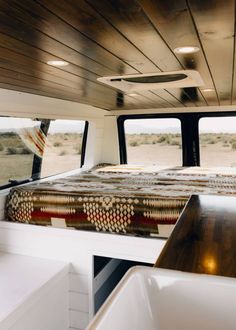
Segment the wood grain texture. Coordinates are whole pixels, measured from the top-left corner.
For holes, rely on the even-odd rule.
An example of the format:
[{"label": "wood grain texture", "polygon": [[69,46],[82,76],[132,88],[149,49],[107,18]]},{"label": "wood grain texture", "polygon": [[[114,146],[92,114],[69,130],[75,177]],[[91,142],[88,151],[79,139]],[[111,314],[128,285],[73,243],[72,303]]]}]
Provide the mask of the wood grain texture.
[{"label": "wood grain texture", "polygon": [[[220,1],[198,0],[163,1],[159,0],[59,0],[0,0],[0,74],[0,83],[2,87],[31,92],[93,105],[109,110],[118,109],[169,108],[235,104],[235,67],[234,63],[235,53],[235,4],[233,0]],[[161,89],[139,92],[136,96],[122,95],[122,103],[116,98],[119,92],[98,82],[97,78],[101,76],[169,71],[194,68],[199,71],[205,83],[205,88],[213,88],[212,92],[205,93],[202,88],[194,89]],[[175,54],[173,48],[186,45],[199,46],[200,52],[186,56]],[[69,62],[69,66],[58,68],[48,66],[47,61],[58,59]]]},{"label": "wood grain texture", "polygon": [[193,195],[187,204],[174,229],[164,248],[155,265],[155,267],[170,269],[188,272],[232,277],[236,277],[236,198],[232,197],[203,195],[198,196]]}]

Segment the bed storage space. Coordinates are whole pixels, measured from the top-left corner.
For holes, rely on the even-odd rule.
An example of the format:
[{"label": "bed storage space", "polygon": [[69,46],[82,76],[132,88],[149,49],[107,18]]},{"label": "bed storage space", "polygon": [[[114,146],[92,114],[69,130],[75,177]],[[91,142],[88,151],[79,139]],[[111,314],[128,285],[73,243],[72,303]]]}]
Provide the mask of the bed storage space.
[{"label": "bed storage space", "polygon": [[128,270],[130,268],[134,266],[141,265],[153,267],[153,264],[146,263],[135,261],[127,260],[98,256],[94,256],[94,263],[93,286],[94,308],[94,314],[96,314],[99,309],[119,282]]}]

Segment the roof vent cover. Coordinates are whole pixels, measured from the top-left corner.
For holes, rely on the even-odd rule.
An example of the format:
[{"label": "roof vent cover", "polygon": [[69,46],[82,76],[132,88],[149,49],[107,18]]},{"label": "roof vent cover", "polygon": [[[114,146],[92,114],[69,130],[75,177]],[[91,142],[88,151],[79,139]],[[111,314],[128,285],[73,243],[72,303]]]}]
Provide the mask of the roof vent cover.
[{"label": "roof vent cover", "polygon": [[96,79],[103,83],[111,86],[124,92],[128,93],[136,91],[148,90],[170,88],[175,88],[198,87],[204,85],[203,81],[198,71],[192,70],[182,70],[184,71],[166,72],[147,74],[141,74],[118,76],[103,77]]}]

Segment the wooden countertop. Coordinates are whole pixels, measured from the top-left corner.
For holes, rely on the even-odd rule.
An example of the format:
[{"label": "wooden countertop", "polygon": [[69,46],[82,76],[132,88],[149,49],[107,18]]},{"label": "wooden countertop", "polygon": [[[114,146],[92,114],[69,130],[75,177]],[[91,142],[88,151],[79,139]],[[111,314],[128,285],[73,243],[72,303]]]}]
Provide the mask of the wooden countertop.
[{"label": "wooden countertop", "polygon": [[236,197],[203,195],[198,196],[193,195],[188,202],[175,227],[155,265],[156,267],[191,272],[232,277],[236,277]]}]

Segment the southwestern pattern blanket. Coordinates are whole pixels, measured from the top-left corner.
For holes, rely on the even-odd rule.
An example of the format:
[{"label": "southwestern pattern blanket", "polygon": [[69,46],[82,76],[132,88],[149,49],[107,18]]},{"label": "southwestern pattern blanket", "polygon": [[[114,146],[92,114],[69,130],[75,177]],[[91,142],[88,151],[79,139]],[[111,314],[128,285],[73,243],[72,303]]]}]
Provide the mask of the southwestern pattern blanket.
[{"label": "southwestern pattern blanket", "polygon": [[193,194],[211,194],[236,195],[236,176],[227,172],[196,168],[186,168],[178,167],[166,169],[157,167],[111,166],[100,167],[61,179],[19,187],[12,188],[8,196],[6,204],[6,213],[8,220],[13,221],[41,225],[51,225],[53,219],[63,221],[67,227],[72,227],[77,229],[98,231],[152,237],[168,237],[174,226],[189,197]]}]

